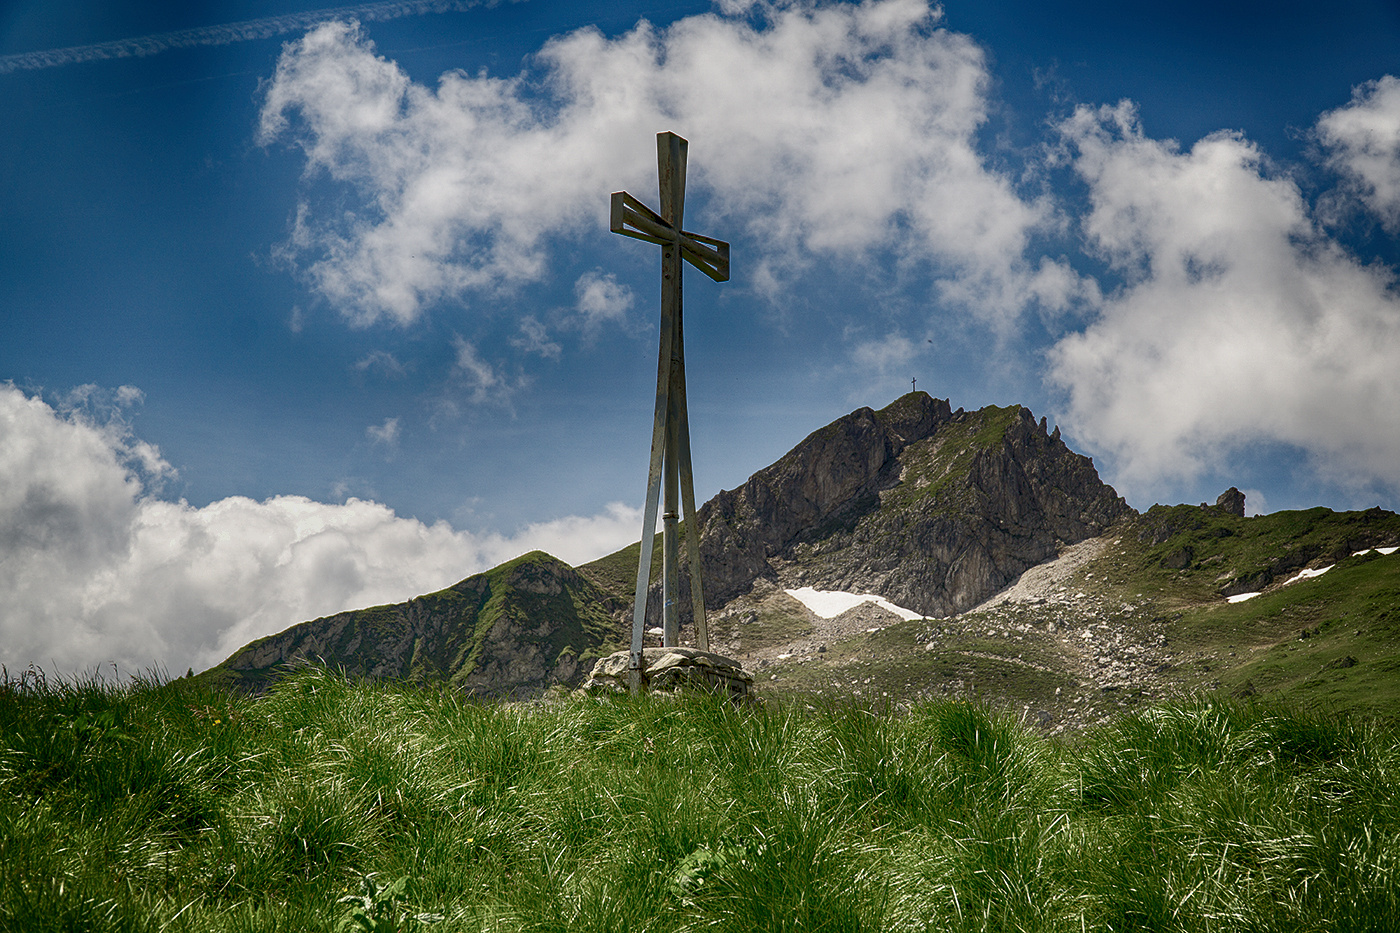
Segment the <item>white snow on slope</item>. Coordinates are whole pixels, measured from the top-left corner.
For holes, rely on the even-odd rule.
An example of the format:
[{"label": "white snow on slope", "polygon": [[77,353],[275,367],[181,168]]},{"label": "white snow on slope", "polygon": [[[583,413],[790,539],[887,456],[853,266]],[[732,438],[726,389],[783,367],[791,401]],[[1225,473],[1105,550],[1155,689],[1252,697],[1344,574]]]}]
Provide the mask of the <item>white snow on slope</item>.
[{"label": "white snow on slope", "polygon": [[825,591],[817,590],[812,587],[804,587],[796,589],[787,589],[787,593],[822,618],[832,618],[863,603],[872,602],[906,620],[923,618],[922,614],[896,605],[882,597],[869,594],[856,594],[838,591]]},{"label": "white snow on slope", "polygon": [[[1314,569],[1305,568],[1294,576],[1283,582],[1280,586],[1286,586],[1301,580],[1315,578],[1328,572],[1334,565],[1328,565],[1322,568]],[[1365,555],[1373,550],[1384,556],[1388,556],[1400,550],[1400,546],[1392,546],[1360,550],[1352,553],[1352,557]],[[1262,594],[1256,591],[1228,597],[1228,602],[1233,603],[1243,602]]]},{"label": "white snow on slope", "polygon": [[1336,565],[1328,565],[1318,569],[1311,569],[1305,568],[1301,570],[1294,576],[1285,581],[1282,585],[1288,585],[1304,579],[1308,579],[1323,575]]}]

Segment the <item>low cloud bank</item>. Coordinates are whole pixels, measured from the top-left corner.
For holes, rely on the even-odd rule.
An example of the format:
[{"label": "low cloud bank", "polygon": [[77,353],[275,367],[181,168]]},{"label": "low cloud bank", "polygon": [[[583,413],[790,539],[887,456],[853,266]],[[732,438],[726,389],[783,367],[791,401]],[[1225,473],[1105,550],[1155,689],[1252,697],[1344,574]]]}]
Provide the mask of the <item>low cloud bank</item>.
[{"label": "low cloud bank", "polygon": [[[159,665],[174,673],[209,667],[248,642],[302,621],[343,610],[399,601],[447,586],[466,576],[538,547],[576,564],[636,540],[641,512],[617,503],[595,517],[570,517],[529,526],[514,535],[477,535],[401,517],[382,504],[354,499],[334,505],[296,496],[278,496],[260,502],[235,496],[198,508],[156,497],[161,481],[175,473],[156,448],[135,438],[120,416],[94,418],[90,407],[53,406],[10,385],[0,385],[0,661],[13,672],[31,664],[71,674],[114,663],[126,673]],[[113,395],[123,407],[136,397],[128,390]]]}]

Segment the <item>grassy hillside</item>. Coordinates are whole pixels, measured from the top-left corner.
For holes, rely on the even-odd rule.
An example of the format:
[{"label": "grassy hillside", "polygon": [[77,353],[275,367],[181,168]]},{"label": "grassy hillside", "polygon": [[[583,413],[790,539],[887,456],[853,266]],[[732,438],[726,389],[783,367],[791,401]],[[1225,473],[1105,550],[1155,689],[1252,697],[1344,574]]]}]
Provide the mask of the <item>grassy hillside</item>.
[{"label": "grassy hillside", "polygon": [[520,689],[538,693],[543,682],[578,680],[596,658],[618,648],[623,632],[607,609],[607,597],[589,579],[550,555],[535,550],[447,588],[403,603],[350,611],[301,624],[249,644],[220,665],[199,675],[209,685],[261,691],[284,675],[288,661],[327,658],[351,674],[467,687],[487,695],[509,695]]},{"label": "grassy hillside", "polygon": [[1400,734],[1379,724],[1231,703],[1177,705],[1131,714],[1065,745],[1044,739],[974,704],[932,701],[897,714],[855,705],[782,704],[736,710],[721,702],[569,699],[529,705],[474,703],[449,690],[359,683],[309,667],[258,697],[218,692],[191,680],[117,688],[98,683],[49,685],[33,677],[0,684],[0,930],[240,931],[271,930],[609,931],[626,930],[843,931],[1400,930]]},{"label": "grassy hillside", "polygon": [[[1223,690],[1235,693],[1284,692],[1308,704],[1400,717],[1400,553],[1383,556],[1372,548],[1400,544],[1400,516],[1380,510],[1344,513],[1316,509],[1240,519],[1208,508],[1156,508],[1142,517],[1124,549],[1102,565],[1107,581],[1120,574],[1124,583],[1155,594],[1159,611],[1171,611],[1171,628],[1181,652],[1197,658],[1196,666]],[[1304,569],[1325,569],[1324,575],[1287,582]],[[1232,604],[1224,596],[1260,592],[1260,596]]]},{"label": "grassy hillside", "polygon": [[[609,610],[620,612],[631,607],[634,596],[640,556],[640,543],[634,543],[607,555],[578,567],[579,572],[588,579],[606,595]],[[663,562],[662,534],[654,536],[650,576],[650,580],[657,580],[661,577]],[[680,534],[684,536],[685,522],[680,522],[677,527]]]}]

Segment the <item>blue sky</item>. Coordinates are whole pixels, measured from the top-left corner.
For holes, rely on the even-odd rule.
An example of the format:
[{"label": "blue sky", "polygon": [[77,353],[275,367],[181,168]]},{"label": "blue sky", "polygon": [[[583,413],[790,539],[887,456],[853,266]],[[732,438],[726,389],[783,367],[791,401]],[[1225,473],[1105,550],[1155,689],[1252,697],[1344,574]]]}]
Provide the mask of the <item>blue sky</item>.
[{"label": "blue sky", "polygon": [[654,133],[670,129],[691,139],[687,227],[733,242],[733,280],[719,286],[692,272],[686,292],[689,391],[698,498],[735,486],[828,420],[918,387],[965,408],[1021,402],[1053,422],[1135,506],[1210,499],[1235,484],[1257,509],[1400,504],[1400,79],[1400,7],[1378,0],[1331,3],[747,3],[377,3],[338,8],[273,0],[188,4],[10,0],[0,13],[0,359],[0,664],[204,667],[249,640],[310,617],[432,590],[535,546],[579,563],[637,538],[654,386],[658,263],[654,247],[607,233],[608,193],[621,188],[655,203]]}]

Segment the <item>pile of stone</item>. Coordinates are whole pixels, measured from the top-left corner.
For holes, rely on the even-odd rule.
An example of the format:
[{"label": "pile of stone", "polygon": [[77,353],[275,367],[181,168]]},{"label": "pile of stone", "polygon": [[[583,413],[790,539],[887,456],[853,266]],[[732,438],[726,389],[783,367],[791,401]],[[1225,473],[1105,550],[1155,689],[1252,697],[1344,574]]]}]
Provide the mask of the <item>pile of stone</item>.
[{"label": "pile of stone", "polygon": [[[645,692],[674,694],[689,689],[723,694],[737,701],[749,697],[754,679],[736,660],[721,655],[685,647],[652,647],[643,649],[642,686]],[[591,692],[628,692],[630,652],[624,650],[599,659],[582,689]]]}]

